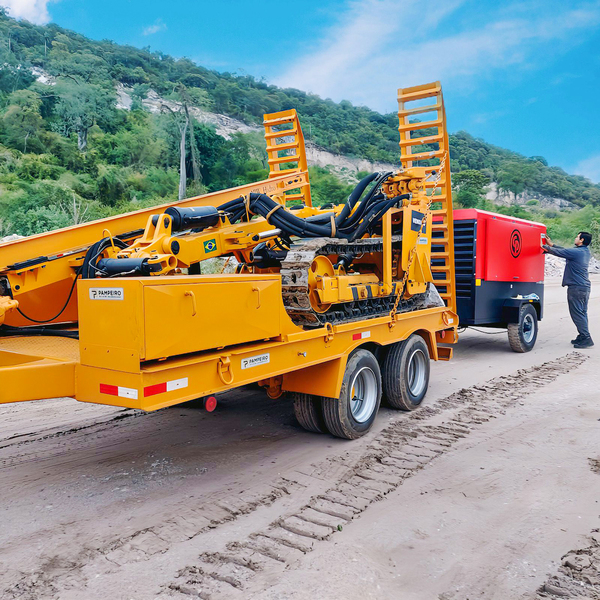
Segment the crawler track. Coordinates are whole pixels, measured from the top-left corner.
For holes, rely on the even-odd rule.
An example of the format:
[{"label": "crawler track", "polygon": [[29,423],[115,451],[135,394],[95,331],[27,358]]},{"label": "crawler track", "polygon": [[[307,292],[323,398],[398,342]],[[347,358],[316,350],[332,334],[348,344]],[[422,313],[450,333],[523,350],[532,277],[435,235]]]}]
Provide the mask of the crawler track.
[{"label": "crawler track", "polygon": [[[379,238],[370,238],[349,242],[345,240],[330,238],[314,238],[293,243],[281,267],[283,301],[287,312],[295,324],[304,327],[318,327],[328,323],[334,324],[379,317],[388,314],[394,306],[396,288],[395,283],[392,295],[385,297],[372,298],[337,304],[324,313],[315,312],[310,304],[308,276],[312,262],[318,256],[338,255],[349,253],[357,255],[383,253],[383,241]],[[405,312],[421,308],[424,295],[418,295],[407,301],[403,300],[398,305],[397,312]],[[395,244],[400,243],[397,235],[394,239]]]}]

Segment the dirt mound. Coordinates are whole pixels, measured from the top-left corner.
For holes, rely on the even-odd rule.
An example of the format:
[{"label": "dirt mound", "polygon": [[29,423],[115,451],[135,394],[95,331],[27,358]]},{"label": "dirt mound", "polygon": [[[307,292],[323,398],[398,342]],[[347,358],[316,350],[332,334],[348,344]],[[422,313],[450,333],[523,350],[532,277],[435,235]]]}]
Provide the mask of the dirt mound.
[{"label": "dirt mound", "polygon": [[[562,277],[564,271],[565,261],[564,259],[551,255],[547,254],[545,260],[545,277]],[[600,262],[596,258],[592,257],[589,266],[589,274],[600,273]]]}]

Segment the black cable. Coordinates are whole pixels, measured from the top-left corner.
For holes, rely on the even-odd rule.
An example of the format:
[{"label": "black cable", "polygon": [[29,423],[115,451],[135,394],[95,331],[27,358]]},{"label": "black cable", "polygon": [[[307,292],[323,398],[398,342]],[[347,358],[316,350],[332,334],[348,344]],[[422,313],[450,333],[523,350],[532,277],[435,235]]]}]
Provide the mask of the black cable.
[{"label": "black cable", "polygon": [[[332,226],[333,211],[304,219],[297,217],[277,203],[267,195],[252,193],[247,198],[241,197],[229,201],[218,207],[219,211],[226,211],[232,224],[247,217],[248,212],[267,218],[272,225],[281,229],[286,236],[309,237],[333,237],[352,240],[363,235],[377,223],[387,208],[392,206],[405,196],[390,200],[380,192],[380,187],[391,173],[374,173],[362,179],[349,196],[346,204],[335,220],[335,230]],[[372,188],[365,194],[366,190],[372,182]]]},{"label": "black cable", "polygon": [[[120,249],[127,247],[126,242],[114,237],[112,242],[110,238],[103,238],[91,246],[87,251],[82,265],[77,271],[65,303],[57,315],[49,319],[41,320],[35,319],[27,315],[17,306],[17,312],[26,319],[34,323],[42,324],[49,323],[59,318],[67,308],[73,294],[78,279],[80,275],[85,279],[94,278],[99,270],[96,266],[98,257],[113,243]],[[93,269],[94,273],[89,269]]]},{"label": "black cable", "polygon": [[96,267],[99,258],[106,249],[114,242],[114,245],[120,249],[126,248],[127,244],[123,241],[117,238],[103,238],[95,243],[87,250],[81,269],[81,273],[82,279],[88,279],[97,277],[97,274],[102,272]]},{"label": "black cable", "polygon": [[[377,173],[373,174],[377,176],[373,186],[365,198],[353,213],[350,215],[350,210],[349,209],[345,220],[344,225],[348,227],[352,226],[360,221],[365,212],[372,204],[378,196],[384,197],[383,194],[376,194],[379,192],[381,184],[392,174],[391,171],[379,174]],[[339,224],[336,219],[336,225],[341,225],[342,219]],[[342,213],[345,212],[343,208]]]},{"label": "black cable", "polygon": [[466,326],[465,329],[469,329],[488,335],[505,334],[506,330],[499,331],[495,332],[484,331],[471,326]]},{"label": "black cable", "polygon": [[69,294],[65,303],[57,315],[49,319],[45,320],[40,320],[34,319],[28,316],[17,306],[17,311],[25,318],[30,321],[34,323],[42,324],[49,323],[59,318],[65,310],[69,303],[75,288],[78,278],[83,267],[80,267],[77,271],[70,290]]},{"label": "black cable", "polygon": [[346,220],[356,203],[361,197],[367,187],[371,182],[379,177],[379,173],[374,173],[367,176],[360,181],[349,196],[345,205],[336,219],[336,227]]}]

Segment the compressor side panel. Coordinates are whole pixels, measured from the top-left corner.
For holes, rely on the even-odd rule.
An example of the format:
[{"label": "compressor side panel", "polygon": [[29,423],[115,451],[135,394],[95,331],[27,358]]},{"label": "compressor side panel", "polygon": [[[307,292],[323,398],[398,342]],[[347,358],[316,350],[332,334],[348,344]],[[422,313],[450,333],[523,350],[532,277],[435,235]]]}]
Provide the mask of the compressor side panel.
[{"label": "compressor side panel", "polygon": [[544,256],[540,249],[541,235],[547,230],[544,225],[519,219],[512,219],[498,215],[483,215],[486,221],[485,246],[485,266],[482,278],[488,281],[521,282],[542,282],[544,278]]}]

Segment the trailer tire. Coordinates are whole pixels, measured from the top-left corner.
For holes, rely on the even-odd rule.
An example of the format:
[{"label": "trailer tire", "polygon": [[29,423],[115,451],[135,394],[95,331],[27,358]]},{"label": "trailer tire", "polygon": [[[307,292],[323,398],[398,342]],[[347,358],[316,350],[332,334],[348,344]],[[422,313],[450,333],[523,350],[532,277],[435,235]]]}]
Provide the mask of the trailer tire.
[{"label": "trailer tire", "polygon": [[511,349],[515,352],[522,353],[530,351],[534,346],[537,338],[538,326],[537,312],[531,304],[527,303],[522,305],[519,312],[519,323],[508,323],[508,338]]},{"label": "trailer tire", "polygon": [[334,436],[345,439],[356,439],[367,433],[371,428],[374,422],[381,402],[382,390],[381,374],[379,365],[374,355],[367,350],[359,349],[350,355],[343,378],[339,399],[331,398],[323,398],[322,402],[324,419],[328,430]]},{"label": "trailer tire", "polygon": [[324,433],[328,431],[324,421],[322,403],[321,397],[315,396],[310,394],[298,393],[293,393],[294,405],[294,413],[297,420],[301,427],[308,431],[319,433]]},{"label": "trailer tire", "polygon": [[414,410],[420,406],[427,392],[430,372],[430,358],[427,345],[421,336],[413,334],[407,340],[392,345],[384,361],[382,370],[384,399],[392,408],[407,411]]}]

